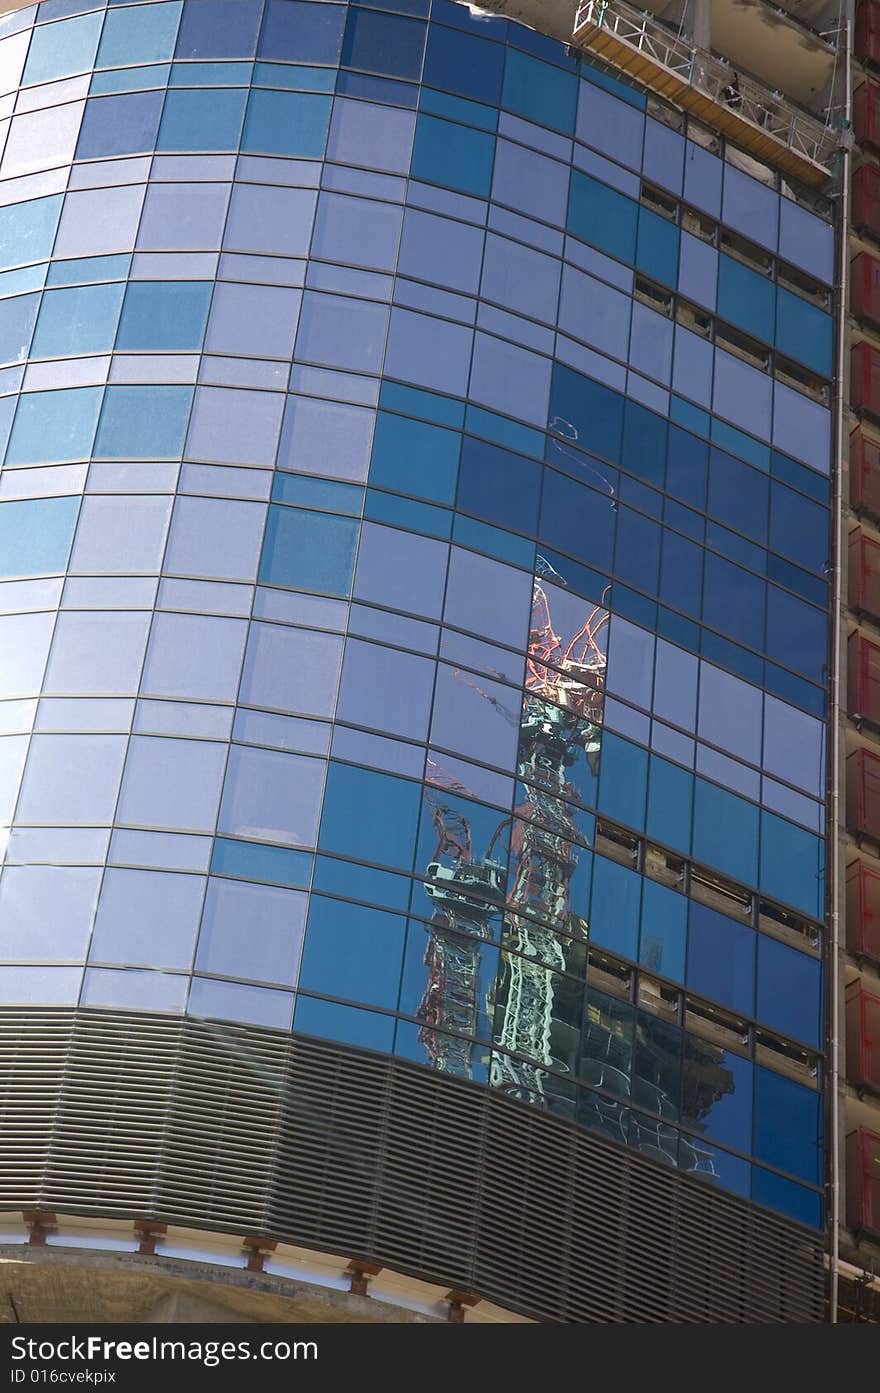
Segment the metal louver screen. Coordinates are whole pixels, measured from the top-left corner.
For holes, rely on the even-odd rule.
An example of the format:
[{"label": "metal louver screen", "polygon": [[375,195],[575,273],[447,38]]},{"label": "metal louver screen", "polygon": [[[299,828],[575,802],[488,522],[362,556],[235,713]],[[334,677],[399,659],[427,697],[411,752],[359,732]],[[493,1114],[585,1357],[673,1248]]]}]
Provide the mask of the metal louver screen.
[{"label": "metal louver screen", "polygon": [[166,1221],[241,1234],[256,1233],[378,1263],[480,1295],[532,1317],[553,1322],[621,1321],[798,1322],[822,1320],[822,1238],[550,1116],[477,1086],[429,1073],[406,1062],[280,1032],[121,1012],[7,1009],[0,1011],[0,1209],[38,1208]]}]

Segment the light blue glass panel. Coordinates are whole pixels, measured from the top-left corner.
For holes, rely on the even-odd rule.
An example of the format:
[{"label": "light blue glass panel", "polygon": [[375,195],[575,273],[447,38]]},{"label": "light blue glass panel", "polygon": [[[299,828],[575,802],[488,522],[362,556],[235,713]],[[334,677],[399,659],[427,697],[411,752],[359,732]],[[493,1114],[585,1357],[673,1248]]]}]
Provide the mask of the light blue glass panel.
[{"label": "light blue glass panel", "polygon": [[779,256],[829,285],[834,282],[834,229],[832,225],[823,221],[791,199],[783,197],[780,201]]},{"label": "light blue glass panel", "polygon": [[79,388],[21,395],[6,456],[7,465],[87,459],[90,453],[102,395],[101,388]]},{"label": "light blue glass panel", "polygon": [[262,153],[319,158],[324,154],[332,99],[328,96],[307,93],[261,90],[252,91],[249,99],[242,140],[242,150]]},{"label": "light blue glass panel", "polygon": [[727,163],[724,166],[724,182],[722,216],[724,221],[753,241],[775,253],[777,245],[779,207],[779,194]]},{"label": "light blue glass panel", "polygon": [[124,289],[122,282],[105,284],[47,291],[44,295],[31,352],[34,357],[51,357],[98,352],[112,348]]},{"label": "light blue glass panel", "polygon": [[720,214],[722,186],[724,166],[723,161],[693,141],[687,141],[684,165],[684,196],[687,201],[716,219]]},{"label": "light blue glass panel", "polygon": [[714,247],[683,230],[681,236],[678,288],[684,296],[709,309],[714,309],[716,303],[718,264],[718,252]]},{"label": "light blue glass panel", "polygon": [[192,388],[181,386],[117,386],[108,388],[95,447],[96,458],[126,458],[171,459],[181,456],[192,397]]},{"label": "light blue glass panel", "polygon": [[0,364],[10,364],[22,361],[27,357],[40,300],[39,295],[26,295],[6,300],[0,310]]},{"label": "light blue glass panel", "polygon": [[151,350],[155,351],[196,350],[201,348],[212,290],[212,283],[179,281],[165,282],[138,281],[129,283],[116,345],[119,350]]},{"label": "light blue glass panel", "polygon": [[93,64],[103,19],[103,13],[93,13],[36,28],[33,33],[22,80],[22,84],[41,83],[88,70]]},{"label": "light blue glass panel", "polygon": [[5,578],[29,575],[39,575],[63,572],[66,567],[78,513],[79,501],[78,497],[64,497],[0,503],[0,576]]},{"label": "light blue glass panel", "polygon": [[215,841],[211,862],[211,874],[261,881],[300,888],[308,888],[311,877],[313,857],[308,853],[261,843],[241,841],[218,837]]},{"label": "light blue glass panel", "polygon": [[643,135],[645,120],[644,114],[627,103],[601,90],[591,82],[581,82],[580,87],[576,134],[578,139],[636,171],[641,167]]},{"label": "light blue glass panel", "polygon": [[63,200],[62,194],[11,205],[0,209],[0,266],[5,267],[46,260],[51,254]]},{"label": "light blue glass panel", "polygon": [[181,0],[167,0],[163,3],[112,8],[108,12],[97,57],[97,65],[101,67],[123,66],[161,61],[173,56],[180,14],[182,7]]}]

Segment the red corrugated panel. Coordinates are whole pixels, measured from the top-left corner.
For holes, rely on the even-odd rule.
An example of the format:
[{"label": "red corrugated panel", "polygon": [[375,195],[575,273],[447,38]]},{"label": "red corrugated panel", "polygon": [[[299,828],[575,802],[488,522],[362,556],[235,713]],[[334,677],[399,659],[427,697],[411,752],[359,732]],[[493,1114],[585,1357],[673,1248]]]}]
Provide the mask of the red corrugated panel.
[{"label": "red corrugated panel", "polygon": [[848,1134],[846,1144],[846,1207],[848,1228],[880,1236],[880,1136],[864,1128]]},{"label": "red corrugated panel", "polygon": [[856,12],[854,47],[856,56],[864,65],[880,65],[880,5],[873,0],[863,0]]},{"label": "red corrugated panel", "polygon": [[880,1089],[880,996],[865,990],[861,983],[857,980],[850,983],[846,990],[846,1045],[847,1077],[852,1083]]},{"label": "red corrugated panel", "polygon": [[873,839],[880,840],[880,758],[865,749],[860,749],[847,757],[846,783],[847,822],[853,832],[865,834]]},{"label": "red corrugated panel", "polygon": [[859,527],[850,532],[848,548],[848,602],[851,608],[880,620],[880,545],[864,533]]},{"label": "red corrugated panel", "polygon": [[851,402],[855,410],[880,419],[880,350],[876,349],[866,342],[859,342],[851,351]]},{"label": "red corrugated panel", "polygon": [[852,225],[857,232],[870,235],[880,241],[880,167],[871,163],[865,163],[858,168],[853,178],[852,189]]},{"label": "red corrugated panel", "polygon": [[850,269],[851,307],[853,314],[860,320],[867,321],[875,325],[880,325],[880,260],[865,253],[861,253],[852,261]]},{"label": "red corrugated panel", "polygon": [[853,507],[863,509],[880,519],[880,443],[867,436],[860,427],[850,434],[849,468],[850,480],[850,499]]},{"label": "red corrugated panel", "polygon": [[880,645],[869,640],[862,633],[854,631],[848,639],[848,711],[851,716],[880,725]]},{"label": "red corrugated panel", "polygon": [[876,870],[860,858],[849,865],[846,872],[846,929],[847,945],[853,953],[868,955],[880,961],[880,869]]}]

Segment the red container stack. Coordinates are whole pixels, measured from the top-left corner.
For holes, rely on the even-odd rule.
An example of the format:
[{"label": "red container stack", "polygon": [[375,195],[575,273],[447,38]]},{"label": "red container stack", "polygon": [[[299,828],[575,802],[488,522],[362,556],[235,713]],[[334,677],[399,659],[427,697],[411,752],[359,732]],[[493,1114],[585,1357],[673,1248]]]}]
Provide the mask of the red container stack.
[{"label": "red container stack", "polygon": [[880,644],[871,641],[860,632],[854,631],[848,639],[848,712],[854,718],[880,725]]},{"label": "red container stack", "polygon": [[854,43],[856,57],[866,66],[880,66],[880,5],[874,0],[863,0],[856,12]]},{"label": "red container stack", "polygon": [[880,443],[866,436],[859,427],[850,435],[849,473],[850,479],[850,500],[854,508],[863,510],[880,519]]},{"label": "red container stack", "polygon": [[876,349],[866,342],[860,342],[851,351],[851,403],[855,410],[880,419],[880,350]]},{"label": "red container stack", "polygon": [[853,125],[856,142],[865,147],[880,151],[880,86],[867,80],[856,89],[853,101]]},{"label": "red container stack", "polygon": [[855,231],[871,236],[880,242],[880,166],[870,163],[865,163],[858,168],[853,178],[852,191],[852,224]]},{"label": "red container stack", "polygon": [[874,869],[866,862],[860,859],[848,865],[846,873],[846,917],[847,945],[852,953],[869,956],[880,961],[880,869]]},{"label": "red container stack", "polygon": [[853,1083],[880,1090],[880,996],[865,990],[859,980],[850,983],[845,992],[846,1022],[846,1045],[847,1077]]},{"label": "red container stack", "polygon": [[848,585],[848,602],[851,609],[880,620],[880,545],[857,527],[849,536],[848,553],[849,568]]},{"label": "red container stack", "polygon": [[880,1136],[865,1129],[859,1129],[846,1136],[846,1214],[848,1227],[855,1231],[862,1231],[874,1236],[880,1236]]},{"label": "red container stack", "polygon": [[847,824],[854,833],[866,835],[874,840],[880,841],[880,758],[865,749],[859,749],[847,758],[846,785]]},{"label": "red container stack", "polygon": [[850,271],[850,306],[853,314],[861,321],[866,321],[875,326],[880,326],[880,260],[865,253],[861,253],[852,260]]}]

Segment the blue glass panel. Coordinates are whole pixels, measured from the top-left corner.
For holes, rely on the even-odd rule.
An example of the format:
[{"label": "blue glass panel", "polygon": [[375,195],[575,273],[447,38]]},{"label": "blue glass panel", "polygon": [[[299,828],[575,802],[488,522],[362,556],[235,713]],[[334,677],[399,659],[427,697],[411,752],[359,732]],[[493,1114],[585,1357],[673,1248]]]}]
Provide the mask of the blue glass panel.
[{"label": "blue glass panel", "polygon": [[331,1039],[359,1047],[390,1053],[393,1045],[395,1018],[381,1013],[347,1006],[301,994],[297,996],[294,1017],[294,1027],[299,1033]]},{"label": "blue glass panel", "polygon": [[747,1153],[751,1150],[753,1099],[753,1066],[749,1060],[692,1036],[686,1035],[684,1044],[682,1123],[719,1144]]},{"label": "blue glass panel", "polygon": [[614,540],[615,514],[614,500],[548,469],[545,474],[541,515],[540,536],[542,540],[571,554],[605,571],[610,571]]},{"label": "blue glass panel", "polygon": [[749,885],[756,885],[758,858],[758,809],[753,805],[719,787],[697,779],[695,785],[693,857]]},{"label": "blue glass panel", "polygon": [[478,196],[487,197],[491,185],[495,138],[491,135],[427,115],[420,115],[417,122],[411,169],[411,176]]},{"label": "blue glass panel", "polygon": [[90,453],[102,395],[100,388],[79,388],[40,393],[27,393],[20,396],[6,457],[6,464],[22,464],[87,459]]},{"label": "blue glass panel", "polygon": [[759,1159],[813,1185],[821,1183],[822,1113],[822,1097],[820,1093],[763,1067],[755,1067],[754,1155]]},{"label": "blue glass panel", "polygon": [[159,91],[92,99],[87,102],[76,151],[76,159],[102,158],[152,150],[156,140],[164,93]]},{"label": "blue glass panel", "polygon": [[486,442],[465,435],[461,456],[457,502],[457,506],[500,526],[534,535],[537,527],[541,477],[541,468],[539,464]]},{"label": "blue glass panel", "polygon": [[377,13],[371,10],[350,9],[342,49],[341,62],[344,66],[395,78],[418,79],[420,75],[427,27],[417,20]]},{"label": "blue glass panel", "polygon": [[667,445],[667,423],[665,419],[628,398],[625,407],[624,445],[622,462],[627,469],[659,487],[663,486]]},{"label": "blue glass panel", "polygon": [[392,1008],[396,1007],[407,920],[401,916],[312,894],[299,978],[300,987],[330,994],[365,1004]]},{"label": "blue glass panel", "polygon": [[574,235],[629,263],[634,262],[639,208],[632,200],[587,175],[576,170],[572,172],[567,227]]},{"label": "blue glass panel", "polygon": [[332,99],[328,95],[256,89],[250,93],[242,140],[242,150],[264,153],[318,158],[323,154],[326,141]]},{"label": "blue glass panel", "polygon": [[259,44],[259,56],[263,58],[316,63],[335,64],[339,57],[346,11],[341,5],[311,2],[307,0],[269,0]]},{"label": "blue glass panel", "polygon": [[679,228],[673,223],[643,206],[638,209],[638,235],[635,261],[639,269],[655,279],[673,287],[677,284],[679,252]]},{"label": "blue glass panel", "polygon": [[211,873],[218,875],[247,879],[301,888],[308,888],[311,876],[313,857],[307,853],[261,843],[233,840],[219,837],[215,839],[211,862]]},{"label": "blue glass panel", "polygon": [[643,889],[639,960],[648,970],[676,981],[684,981],[688,902],[685,896],[645,878]]},{"label": "blue glass panel", "polygon": [[406,912],[409,908],[412,885],[410,878],[332,857],[318,855],[316,862],[312,890],[322,891],[360,901]]},{"label": "blue glass panel", "polygon": [[773,343],[775,317],[776,287],[773,281],[726,255],[721,255],[719,259],[719,270],[717,307],[719,315],[733,324],[740,326],[767,343]]},{"label": "blue glass panel", "polygon": [[15,204],[0,208],[0,266],[4,267],[44,260],[51,255],[63,198],[62,194],[49,197]]},{"label": "blue glass panel", "polygon": [[771,490],[770,547],[808,569],[823,574],[827,565],[830,546],[830,520],[828,510],[808,501],[798,494],[778,483],[773,483]]},{"label": "blue glass panel", "polygon": [[90,69],[94,60],[103,19],[103,14],[95,13],[39,27],[34,30],[22,79],[23,84],[47,82]]},{"label": "blue glass panel", "polygon": [[687,771],[652,754],[650,764],[647,830],[650,836],[671,847],[682,852],[689,852],[691,843],[693,788],[693,776]]},{"label": "blue glass panel", "polygon": [[709,552],[705,561],[703,619],[709,624],[756,648],[763,647],[765,583],[741,568]]},{"label": "blue glass panel", "polygon": [[708,506],[707,510],[726,524],[761,542],[766,541],[769,504],[769,480],[767,475],[714,448],[711,452],[711,463]]},{"label": "blue glass panel", "polygon": [[142,282],[130,282],[127,291],[117,341],[117,348],[121,350],[200,350],[203,340],[212,290],[212,282]]},{"label": "blue glass panel", "polygon": [[108,387],[95,446],[96,458],[114,458],[174,459],[182,453],[192,397],[192,388],[181,386],[140,386],[136,387]]},{"label": "blue glass panel", "polygon": [[60,573],[66,568],[79,508],[79,498],[64,497],[0,503],[0,573],[4,578]]},{"label": "blue glass panel", "polygon": [[507,55],[502,102],[505,108],[525,118],[570,134],[574,132],[578,95],[578,80],[576,76],[510,48]]},{"label": "blue glass panel", "polygon": [[5,300],[0,311],[0,364],[9,364],[22,361],[27,357],[41,296],[34,294]]},{"label": "blue glass panel", "polygon": [[168,0],[164,3],[124,7],[108,11],[97,56],[97,64],[101,67],[114,67],[159,61],[173,56],[180,14],[182,7],[181,0]]},{"label": "blue glass panel", "polygon": [[113,345],[124,289],[123,283],[112,283],[48,291],[44,294],[32,350],[34,357],[51,357],[109,350]]},{"label": "blue glass panel", "polygon": [[758,980],[756,1014],[758,1018],[783,1033],[814,1047],[821,1046],[822,1016],[822,970],[820,961],[760,933],[758,939]]},{"label": "blue glass panel", "polygon": [[831,316],[780,286],[777,301],[776,339],[777,347],[785,354],[810,367],[826,378],[832,375],[832,352],[833,320]]},{"label": "blue glass panel", "polygon": [[590,919],[590,937],[591,941],[627,958],[635,959],[638,947],[638,933],[642,880],[636,872],[601,856],[596,856],[594,860],[592,897]]},{"label": "blue glass panel", "polygon": [[771,658],[820,684],[825,683],[827,668],[827,615],[811,606],[771,585],[768,590],[766,651]]},{"label": "blue glass panel", "polygon": [[345,596],[350,592],[359,526],[357,522],[350,519],[273,505],[269,510],[259,578],[266,583],[320,591]]},{"label": "blue glass panel", "polygon": [[[422,789],[421,785],[388,775],[330,761],[319,840],[320,848],[357,859],[412,871]],[[364,809],[381,809],[381,816],[364,816]]]},{"label": "blue glass panel", "polygon": [[549,429],[580,447],[615,463],[620,462],[624,404],[624,398],[617,393],[583,376],[556,362],[553,371],[549,420]]},{"label": "blue glass panel", "polygon": [[622,507],[618,509],[617,534],[614,565],[614,575],[650,594],[657,594],[660,554],[660,543],[662,530],[658,524],[628,508]]},{"label": "blue glass panel", "polygon": [[706,442],[690,432],[669,424],[666,489],[681,500],[701,509],[705,507],[707,485],[709,448]]},{"label": "blue glass panel", "polygon": [[692,900],[689,909],[689,926],[687,960],[687,985],[697,992],[748,1016],[753,1015],[755,990],[755,931],[751,928]]},{"label": "blue glass panel", "polygon": [[824,901],[824,841],[787,821],[765,812],[761,820],[761,888],[769,895],[794,906],[817,919],[823,917]]},{"label": "blue glass panel", "polygon": [[663,539],[659,596],[667,603],[683,611],[695,619],[699,618],[702,596],[703,548],[670,531],[665,531]]},{"label": "blue glass panel", "polygon": [[497,104],[500,99],[505,53],[500,45],[474,36],[455,32],[434,23],[430,28],[425,58],[423,81],[427,84],[454,92],[477,101]]},{"label": "blue glass panel", "polygon": [[644,828],[648,762],[648,755],[646,751],[606,731],[602,738],[599,809],[613,819],[639,830]]},{"label": "blue glass panel", "polygon": [[246,91],[232,88],[218,91],[184,90],[170,91],[167,95],[157,148],[168,151],[237,150],[245,107]]},{"label": "blue glass panel", "polygon": [[254,54],[261,15],[259,6],[255,6],[251,0],[197,0],[197,3],[186,3],[181,21],[175,56],[184,59],[213,59],[250,57]]},{"label": "blue glass panel", "polygon": [[752,1199],[757,1203],[774,1210],[795,1221],[819,1229],[822,1225],[822,1198],[820,1194],[774,1173],[757,1166],[753,1166]]}]

